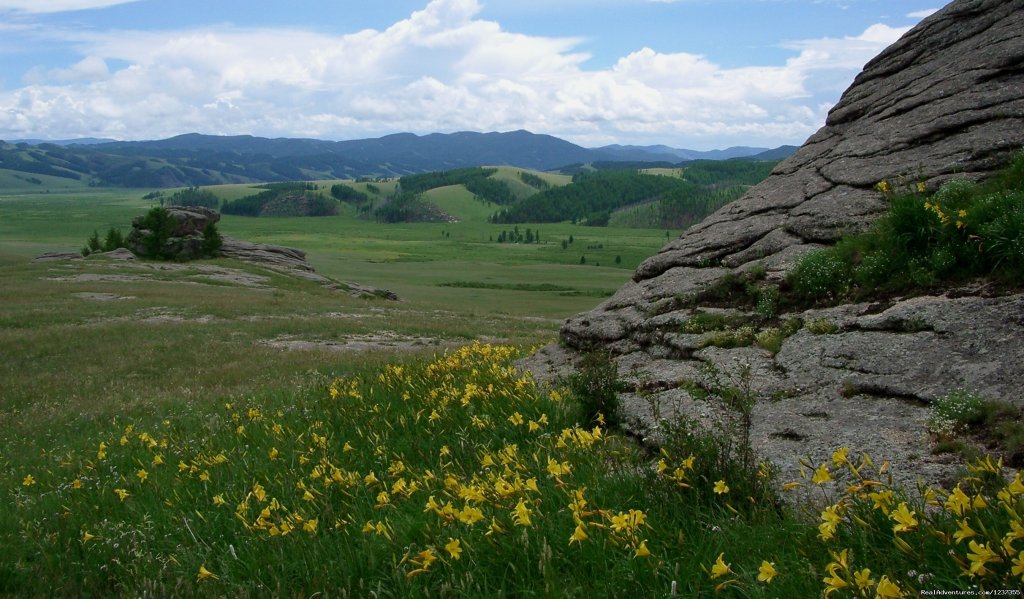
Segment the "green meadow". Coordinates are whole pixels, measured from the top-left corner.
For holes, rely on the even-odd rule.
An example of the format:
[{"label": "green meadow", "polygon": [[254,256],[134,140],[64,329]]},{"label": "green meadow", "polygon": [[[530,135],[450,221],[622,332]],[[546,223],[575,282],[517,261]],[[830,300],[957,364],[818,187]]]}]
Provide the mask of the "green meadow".
[{"label": "green meadow", "polygon": [[[595,306],[629,279],[636,265],[680,232],[564,224],[526,225],[539,243],[497,243],[504,226],[485,222],[491,209],[460,188],[435,190],[430,197],[460,222],[387,224],[361,219],[349,208],[339,216],[314,218],[222,218],[220,231],[236,238],[302,248],[317,271],[335,279],[393,290],[402,300],[363,299],[250,264],[222,259],[181,264],[90,259],[32,262],[41,252],[78,251],[92,232],[122,227],[154,205],[138,190],[69,189],[42,194],[34,183],[0,192],[0,494],[0,596],[594,597],[598,596],[781,597],[903,597],[931,589],[1011,590],[1024,576],[1024,487],[1019,476],[1008,484],[990,461],[977,463],[963,487],[911,497],[888,485],[887,465],[839,448],[828,462],[810,465],[801,481],[779,481],[736,442],[742,414],[718,431],[691,430],[684,421],[668,425],[661,450],[644,447],[605,423],[591,381],[615,381],[609,363],[598,360],[565,386],[542,389],[512,364],[532,348],[554,340],[563,318]],[[796,508],[778,500],[781,482],[811,491],[820,502]],[[214,189],[228,200],[249,194],[245,186]],[[719,390],[744,406],[741,387]]]}]

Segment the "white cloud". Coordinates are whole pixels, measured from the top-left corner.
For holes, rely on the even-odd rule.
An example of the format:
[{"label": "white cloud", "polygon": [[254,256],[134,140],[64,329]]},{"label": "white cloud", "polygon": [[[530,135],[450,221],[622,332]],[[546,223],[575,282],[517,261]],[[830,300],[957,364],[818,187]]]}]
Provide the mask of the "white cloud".
[{"label": "white cloud", "polygon": [[940,10],[939,8],[931,8],[912,12],[905,15],[909,18],[919,19],[923,19],[928,17]]},{"label": "white cloud", "polygon": [[139,0],[0,0],[0,11],[13,11],[27,13],[53,13],[105,8],[117,5],[134,2]]},{"label": "white cloud", "polygon": [[423,9],[385,29],[334,36],[302,30],[221,28],[166,32],[117,31],[101,33],[63,32],[63,38],[81,49],[81,60],[65,68],[38,72],[19,89],[0,91],[0,137],[46,136],[55,138],[82,135],[136,139],[165,137],[185,132],[316,137],[342,139],[403,131],[512,130],[521,128],[559,136],[587,145],[610,143],[666,143],[691,147],[744,143],[799,143],[822,125],[829,105],[867,61],[906,30],[876,24],[857,36],[788,42],[785,46],[796,54],[783,64],[726,69],[701,55],[638,49],[604,70],[586,70],[587,55],[576,51],[579,39],[530,36],[506,31],[494,22],[480,19],[477,0],[433,0]]}]

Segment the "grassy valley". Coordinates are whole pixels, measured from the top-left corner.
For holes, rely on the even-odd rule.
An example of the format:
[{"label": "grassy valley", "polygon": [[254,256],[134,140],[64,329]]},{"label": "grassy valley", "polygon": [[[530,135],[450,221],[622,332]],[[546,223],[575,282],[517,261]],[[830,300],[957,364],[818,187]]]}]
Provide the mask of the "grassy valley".
[{"label": "grassy valley", "polygon": [[[336,198],[338,214],[320,217],[224,215],[218,227],[226,236],[303,248],[318,271],[335,279],[392,289],[402,301],[359,298],[252,264],[223,259],[187,263],[114,261],[108,257],[32,262],[43,251],[77,251],[92,232],[122,226],[174,192],[143,199],[146,191],[82,188],[56,193],[5,191],[0,197],[0,484],[11,509],[0,512],[0,595],[37,595],[44,578],[46,595],[308,595],[327,591],[344,596],[619,596],[629,593],[651,596],[901,596],[923,588],[961,588],[973,581],[962,574],[975,563],[984,588],[1010,588],[1017,562],[987,557],[1005,530],[1020,530],[1024,485],[996,478],[997,466],[979,461],[960,494],[911,496],[887,484],[887,464],[837,450],[828,463],[808,464],[803,481],[773,481],[771,469],[734,442],[744,434],[742,414],[726,419],[719,430],[699,432],[682,420],[667,425],[661,450],[646,448],[611,427],[615,367],[596,354],[565,387],[543,389],[512,367],[512,360],[555,338],[563,318],[591,308],[628,281],[635,267],[680,231],[572,223],[489,223],[496,206],[451,180],[420,193],[452,218],[443,222],[378,223],[371,212],[400,190],[399,181],[314,182],[305,191]],[[568,188],[567,178],[503,168],[489,174],[522,199],[534,190]],[[820,494],[822,503],[801,511],[778,502],[775,483]],[[250,185],[206,187],[219,201],[235,201],[265,191]],[[711,392],[747,406],[743,381],[722,381]],[[905,572],[928,571],[927,587]],[[977,529],[964,528],[966,504]],[[334,190],[340,184],[365,196]]]}]

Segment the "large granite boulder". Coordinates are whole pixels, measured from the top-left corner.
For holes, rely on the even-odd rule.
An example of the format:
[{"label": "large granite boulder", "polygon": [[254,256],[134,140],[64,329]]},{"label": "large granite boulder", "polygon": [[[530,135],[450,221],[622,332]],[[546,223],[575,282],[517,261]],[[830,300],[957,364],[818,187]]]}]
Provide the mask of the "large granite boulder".
[{"label": "large granite boulder", "polygon": [[983,290],[961,290],[940,296],[907,298],[785,316],[830,322],[823,335],[803,330],[785,340],[777,354],[752,347],[729,349],[707,346],[704,336],[681,333],[678,326],[697,313],[724,309],[707,291],[754,268],[765,273],[768,281],[779,281],[803,253],[828,245],[846,233],[863,230],[886,209],[885,197],[875,187],[881,180],[896,188],[924,183],[930,190],[953,178],[984,179],[1006,164],[1024,144],[1024,0],[957,0],[926,19],[868,64],[829,114],[825,126],[745,196],[698,223],[638,267],[630,282],[594,310],[569,318],[561,329],[561,345],[546,348],[524,363],[541,379],[569,373],[580,352],[597,348],[609,351],[637,391],[623,396],[627,420],[640,436],[656,436],[658,414],[688,414],[700,423],[716,410],[696,403],[690,392],[710,365],[729,381],[744,369],[752,374],[751,386],[758,395],[751,440],[756,449],[783,469],[783,477],[795,477],[799,457],[820,461],[840,444],[891,460],[906,474],[938,481],[955,467],[947,457],[931,455],[925,424],[930,401],[957,388],[973,388],[990,398],[1024,405],[1024,295],[1003,293],[1001,297],[984,297]]}]

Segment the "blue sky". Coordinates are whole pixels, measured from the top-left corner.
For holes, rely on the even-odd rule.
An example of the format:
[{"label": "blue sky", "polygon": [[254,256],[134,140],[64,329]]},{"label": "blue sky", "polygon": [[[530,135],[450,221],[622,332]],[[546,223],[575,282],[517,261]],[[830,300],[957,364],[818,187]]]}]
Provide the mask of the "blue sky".
[{"label": "blue sky", "polygon": [[822,125],[826,114],[865,62],[938,7],[942,0],[541,0],[248,1],[244,3],[188,0],[0,0],[0,139],[99,137],[153,139],[189,132],[352,139],[405,131],[416,133],[529,129],[589,146],[609,144],[661,144],[698,149],[799,144]]}]

